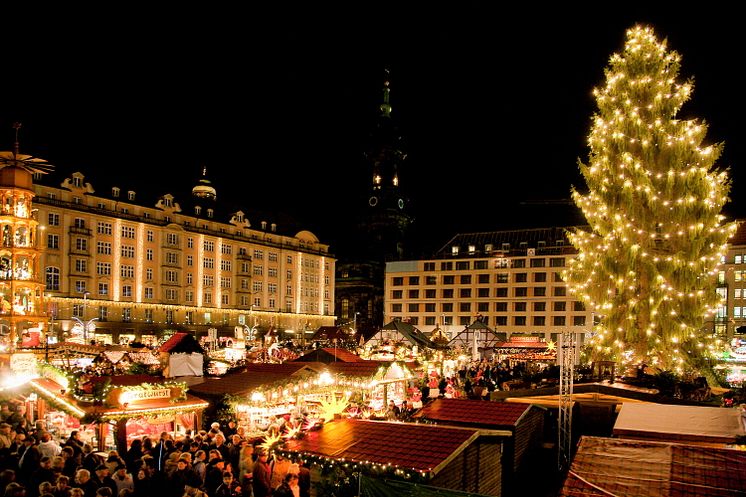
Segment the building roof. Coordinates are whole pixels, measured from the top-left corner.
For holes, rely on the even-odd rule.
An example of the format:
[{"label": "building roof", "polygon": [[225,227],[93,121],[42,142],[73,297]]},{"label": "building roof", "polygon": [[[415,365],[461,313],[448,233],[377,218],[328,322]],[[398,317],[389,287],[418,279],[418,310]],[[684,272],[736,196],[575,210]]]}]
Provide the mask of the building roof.
[{"label": "building roof", "polygon": [[534,407],[529,404],[494,402],[487,402],[482,400],[460,399],[444,399],[435,400],[422,408],[414,417],[440,422],[474,425],[481,427],[493,429],[512,429],[516,427],[527,412]]},{"label": "building roof", "polygon": [[[535,255],[574,253],[575,249],[570,243],[567,237],[567,231],[575,228],[555,227],[545,228],[520,229],[500,231],[465,233],[457,234],[435,253],[437,258],[445,258],[485,257],[494,256],[501,253],[505,255],[526,255],[529,248],[535,249]],[[453,252],[452,247],[459,247],[458,253]],[[473,246],[473,250],[468,249]]]},{"label": "building roof", "polygon": [[332,459],[350,461],[366,461],[376,464],[387,464],[404,469],[435,474],[479,436],[479,431],[475,429],[436,426],[432,425],[345,419],[340,419],[323,425],[320,430],[308,432],[303,439],[288,441],[285,446],[287,450],[299,453],[308,453]]},{"label": "building roof", "polygon": [[613,434],[622,437],[664,440],[674,442],[680,441],[716,443],[734,443],[741,437],[746,436],[746,430],[739,410],[697,406],[679,405],[668,405],[652,403],[624,403],[613,428]]},{"label": "building roof", "polygon": [[183,332],[178,332],[173,335],[159,348],[159,352],[176,353],[187,353],[195,352],[204,354],[204,349],[201,347],[192,334]]},{"label": "building roof", "polygon": [[251,363],[246,366],[245,370],[218,378],[204,378],[203,382],[190,385],[189,390],[199,395],[220,396],[227,394],[234,395],[246,394],[259,387],[284,380],[288,380],[292,377],[311,373],[316,371],[305,363],[287,362],[279,364]]},{"label": "building roof", "polygon": [[707,447],[692,445],[582,436],[574,459],[560,495],[564,497],[609,496],[663,497],[668,496],[705,497],[743,494],[746,490],[746,452],[731,449]]}]

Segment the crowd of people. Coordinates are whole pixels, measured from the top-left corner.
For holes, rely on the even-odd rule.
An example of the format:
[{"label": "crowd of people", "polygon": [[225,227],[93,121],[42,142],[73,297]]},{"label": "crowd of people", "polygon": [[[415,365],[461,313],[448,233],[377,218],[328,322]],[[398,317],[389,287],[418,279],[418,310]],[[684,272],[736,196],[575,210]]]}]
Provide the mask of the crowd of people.
[{"label": "crowd of people", "polygon": [[121,454],[114,450],[104,453],[96,453],[90,444],[82,442],[79,431],[72,431],[66,440],[57,440],[45,427],[42,420],[29,427],[21,404],[17,407],[4,402],[0,408],[0,497],[294,497],[310,497],[311,482],[309,470],[301,460],[291,461],[276,454],[272,455],[256,441],[245,438],[232,421],[223,426],[214,421],[209,429],[193,433],[189,432],[175,439],[166,431],[158,437],[143,436],[133,440],[126,452]]}]

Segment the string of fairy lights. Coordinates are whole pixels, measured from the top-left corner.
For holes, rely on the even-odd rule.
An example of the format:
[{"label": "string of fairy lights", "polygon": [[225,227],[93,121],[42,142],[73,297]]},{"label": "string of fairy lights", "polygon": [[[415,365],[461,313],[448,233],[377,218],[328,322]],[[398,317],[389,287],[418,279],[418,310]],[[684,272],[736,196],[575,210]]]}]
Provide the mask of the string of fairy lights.
[{"label": "string of fairy lights", "polygon": [[623,53],[613,55],[606,70],[606,87],[593,90],[598,107],[588,139],[590,151],[588,164],[579,165],[589,192],[572,191],[572,196],[591,226],[591,231],[577,230],[568,237],[579,252],[563,275],[570,292],[601,318],[592,342],[598,355],[612,356],[623,363],[646,362],[681,373],[707,351],[716,345],[700,332],[705,319],[716,312],[722,300],[715,290],[715,278],[737,224],[723,224],[722,209],[731,186],[727,173],[714,167],[723,146],[703,144],[708,127],[694,120],[678,120],[676,115],[692,94],[692,83],[678,81],[681,57],[658,40],[651,27],[637,26],[629,30]]}]

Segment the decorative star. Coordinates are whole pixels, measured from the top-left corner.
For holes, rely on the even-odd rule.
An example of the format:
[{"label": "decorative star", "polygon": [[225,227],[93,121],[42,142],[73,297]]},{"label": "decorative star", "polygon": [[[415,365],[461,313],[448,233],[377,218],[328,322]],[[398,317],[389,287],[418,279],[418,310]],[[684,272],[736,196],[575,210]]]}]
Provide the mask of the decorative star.
[{"label": "decorative star", "polygon": [[547,351],[555,351],[556,349],[556,344],[553,340],[549,340],[549,341],[547,344]]}]

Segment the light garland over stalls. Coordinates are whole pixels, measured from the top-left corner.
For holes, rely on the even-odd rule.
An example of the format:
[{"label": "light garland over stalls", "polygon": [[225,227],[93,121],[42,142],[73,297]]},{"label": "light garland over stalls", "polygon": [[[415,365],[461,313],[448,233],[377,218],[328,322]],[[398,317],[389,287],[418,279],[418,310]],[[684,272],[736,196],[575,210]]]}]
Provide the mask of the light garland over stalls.
[{"label": "light garland over stalls", "polygon": [[606,87],[594,90],[598,107],[589,137],[589,162],[579,166],[588,187],[587,195],[573,189],[572,196],[591,226],[591,231],[577,230],[569,238],[579,252],[563,275],[571,293],[602,319],[592,342],[595,358],[615,358],[623,363],[645,363],[665,370],[682,371],[704,367],[703,358],[714,346],[701,331],[706,317],[715,313],[721,302],[715,290],[717,268],[726,251],[728,239],[735,233],[736,223],[724,224],[720,213],[731,189],[728,174],[715,168],[723,145],[702,145],[708,126],[695,120],[680,120],[675,117],[692,92],[692,82],[678,82],[680,56],[658,41],[651,27],[637,26],[629,30],[623,53],[612,55],[606,74]]}]

